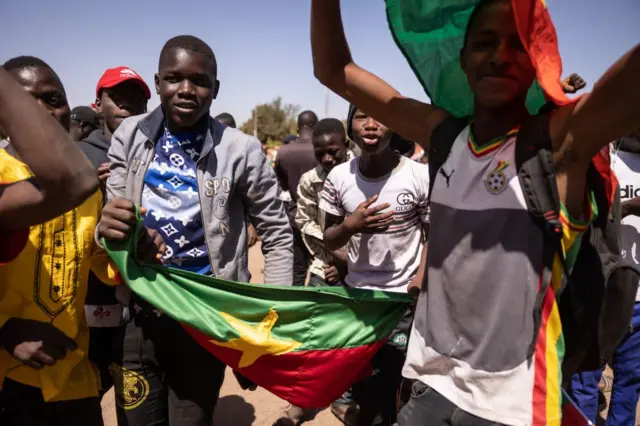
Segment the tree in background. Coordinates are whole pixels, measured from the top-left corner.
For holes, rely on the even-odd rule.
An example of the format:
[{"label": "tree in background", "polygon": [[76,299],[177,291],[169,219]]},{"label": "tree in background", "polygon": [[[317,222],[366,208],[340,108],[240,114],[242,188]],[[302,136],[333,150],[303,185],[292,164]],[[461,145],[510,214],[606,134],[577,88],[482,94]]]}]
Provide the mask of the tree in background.
[{"label": "tree in background", "polygon": [[296,116],[300,108],[298,105],[288,104],[284,104],[281,97],[279,97],[268,103],[257,105],[252,111],[251,118],[244,123],[239,127],[242,131],[248,134],[254,134],[255,125],[254,121],[257,116],[257,136],[259,140],[264,141],[268,140],[277,141],[282,141],[287,135],[296,133]]}]

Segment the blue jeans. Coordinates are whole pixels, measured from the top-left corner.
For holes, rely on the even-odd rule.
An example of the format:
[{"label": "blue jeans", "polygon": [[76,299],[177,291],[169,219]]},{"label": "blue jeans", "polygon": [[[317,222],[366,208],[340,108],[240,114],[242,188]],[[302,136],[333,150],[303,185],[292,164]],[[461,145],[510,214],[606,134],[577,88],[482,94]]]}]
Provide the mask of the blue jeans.
[{"label": "blue jeans", "polygon": [[[636,407],[640,396],[640,303],[636,302],[632,323],[632,330],[619,346],[614,355],[611,366],[614,373],[614,379],[606,426],[626,426],[635,424]],[[587,418],[595,424],[598,413],[598,385],[602,376],[603,370],[578,373],[572,376],[570,394],[580,409]]]}]

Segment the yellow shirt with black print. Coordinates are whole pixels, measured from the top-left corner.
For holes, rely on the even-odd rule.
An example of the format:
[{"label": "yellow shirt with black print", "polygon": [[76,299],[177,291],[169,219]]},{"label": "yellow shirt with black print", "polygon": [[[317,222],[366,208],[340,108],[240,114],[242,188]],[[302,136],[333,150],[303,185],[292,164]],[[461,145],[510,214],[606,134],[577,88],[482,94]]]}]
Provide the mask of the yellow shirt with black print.
[{"label": "yellow shirt with black print", "polygon": [[[5,350],[0,350],[0,385],[7,378],[28,385],[41,388],[45,401],[61,401],[97,396],[100,383],[99,374],[88,358],[89,332],[84,312],[84,302],[87,291],[89,270],[93,270],[104,283],[116,284],[116,273],[106,255],[93,240],[102,205],[102,193],[98,191],[78,207],[52,220],[30,228],[28,241],[18,256],[10,262],[0,266],[0,328],[11,317],[49,322],[77,342],[78,348],[54,365],[37,370],[24,365],[15,359]],[[9,183],[33,177],[27,166],[4,150],[0,150],[0,181]]]}]

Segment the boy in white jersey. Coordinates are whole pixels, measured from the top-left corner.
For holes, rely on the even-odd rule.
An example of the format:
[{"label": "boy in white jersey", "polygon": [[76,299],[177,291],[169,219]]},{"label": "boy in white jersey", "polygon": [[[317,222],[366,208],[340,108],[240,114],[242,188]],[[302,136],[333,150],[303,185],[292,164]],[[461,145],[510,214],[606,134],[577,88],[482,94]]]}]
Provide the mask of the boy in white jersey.
[{"label": "boy in white jersey", "polygon": [[[637,265],[640,263],[640,130],[614,144],[611,154],[611,165],[620,183],[621,213],[622,223],[620,231],[622,254],[627,261]],[[607,426],[619,426],[636,424],[636,409],[640,392],[640,288],[636,296],[634,313],[628,334],[616,350],[610,366],[613,370],[614,378],[607,418]],[[597,370],[572,375],[570,394],[586,417],[595,424],[598,413],[599,399],[598,386],[604,370]]]},{"label": "boy in white jersey", "polygon": [[[421,260],[426,253],[423,249],[428,222],[427,196],[429,185],[428,167],[401,156],[390,149],[390,142],[393,135],[388,128],[352,106],[348,117],[349,136],[363,150],[360,157],[335,167],[327,177],[319,206],[325,213],[324,243],[331,250],[336,250],[346,245],[348,250],[348,273],[345,280],[348,287],[404,293],[422,280]],[[358,425],[370,425],[379,417],[383,424],[390,425],[396,421],[396,397],[400,386],[402,365],[404,361],[407,342],[407,332],[412,320],[412,313],[408,312],[385,345],[373,358],[374,376],[353,386],[354,399],[359,404]]]},{"label": "boy in white jersey", "polygon": [[[550,63],[559,64],[554,28],[543,1],[480,0],[469,18],[460,48],[460,67],[448,69],[447,80],[461,70],[473,95],[470,122],[454,141],[446,162],[436,175],[430,205],[431,228],[426,288],[419,296],[404,375],[417,380],[410,399],[399,415],[399,426],[484,425],[559,425],[561,417],[561,365],[564,348],[555,290],[562,286],[561,262],[579,246],[582,233],[593,218],[586,175],[593,158],[605,145],[635,129],[640,121],[640,44],[613,64],[589,93],[572,104],[560,96],[559,67],[548,73]],[[357,65],[352,56],[342,26],[339,0],[311,0],[311,43],[315,75],[324,85],[429,152],[433,138],[457,115],[440,107],[404,97],[385,81]],[[561,204],[562,246],[553,259],[558,268],[543,267],[544,232],[529,215],[515,171],[514,152],[519,128],[537,130],[544,144],[551,147],[558,198]],[[555,111],[532,118],[526,107],[526,97],[535,79],[544,75],[545,94],[561,103]],[[543,274],[549,290],[544,295],[544,317],[538,330],[533,323],[533,309]],[[424,22],[411,22],[409,32],[432,23],[435,14],[422,7]],[[535,28],[523,28],[528,21],[536,22]],[[456,25],[461,14],[455,13]]]}]

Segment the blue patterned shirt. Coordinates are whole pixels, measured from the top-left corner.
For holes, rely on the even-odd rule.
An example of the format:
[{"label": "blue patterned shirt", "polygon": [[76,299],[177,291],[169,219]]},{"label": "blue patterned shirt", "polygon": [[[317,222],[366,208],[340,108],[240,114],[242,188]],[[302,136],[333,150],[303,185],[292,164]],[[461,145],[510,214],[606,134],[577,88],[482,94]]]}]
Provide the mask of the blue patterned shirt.
[{"label": "blue patterned shirt", "polygon": [[143,197],[142,206],[148,210],[143,221],[146,227],[160,231],[167,247],[163,263],[173,267],[205,275],[211,274],[211,270],[205,238],[196,178],[196,163],[200,156],[205,138],[201,132],[191,132],[174,135],[165,127],[164,133],[157,142],[155,148],[155,155],[144,178]]}]

